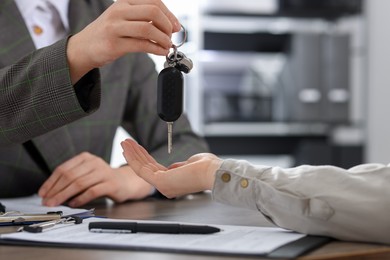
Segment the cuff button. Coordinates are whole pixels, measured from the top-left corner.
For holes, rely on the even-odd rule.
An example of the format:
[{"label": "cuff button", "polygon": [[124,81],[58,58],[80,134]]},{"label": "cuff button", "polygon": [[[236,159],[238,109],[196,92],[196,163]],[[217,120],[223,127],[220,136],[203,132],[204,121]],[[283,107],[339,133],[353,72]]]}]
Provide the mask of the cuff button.
[{"label": "cuff button", "polygon": [[226,173],[223,173],[221,177],[222,181],[226,183],[230,181],[231,179],[231,175],[229,173],[225,172]]},{"label": "cuff button", "polygon": [[249,184],[249,183],[248,179],[244,178],[242,180],[241,178],[240,184],[242,188],[247,188]]}]

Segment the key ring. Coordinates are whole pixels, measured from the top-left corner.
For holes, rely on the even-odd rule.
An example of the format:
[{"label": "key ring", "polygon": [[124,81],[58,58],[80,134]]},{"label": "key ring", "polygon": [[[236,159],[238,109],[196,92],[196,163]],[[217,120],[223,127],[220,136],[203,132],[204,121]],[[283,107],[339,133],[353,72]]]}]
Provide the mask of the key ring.
[{"label": "key ring", "polygon": [[169,63],[173,61],[174,60],[178,60],[177,49],[183,45],[186,41],[187,37],[187,32],[184,26],[182,24],[181,27],[184,33],[184,36],[182,42],[177,45],[173,44],[172,44],[171,48],[173,49],[173,59],[169,57],[169,53],[166,57],[167,62]]},{"label": "key ring", "polygon": [[172,47],[176,46],[176,48],[178,48],[182,46],[186,41],[187,37],[187,32],[184,26],[181,24],[181,29],[183,30],[184,34],[182,42],[176,45],[174,44],[172,44]]}]

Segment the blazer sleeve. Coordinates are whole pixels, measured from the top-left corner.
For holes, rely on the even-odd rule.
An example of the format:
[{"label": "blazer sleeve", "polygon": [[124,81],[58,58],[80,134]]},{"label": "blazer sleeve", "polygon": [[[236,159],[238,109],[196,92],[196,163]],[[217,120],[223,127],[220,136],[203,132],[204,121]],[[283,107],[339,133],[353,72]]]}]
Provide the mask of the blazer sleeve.
[{"label": "blazer sleeve", "polygon": [[390,223],[389,219],[390,205],[390,166],[379,164],[364,164],[348,169],[344,169],[332,166],[311,166],[305,165],[293,168],[284,169],[279,167],[255,166],[245,161],[229,160],[225,161],[217,172],[213,192],[214,199],[221,202],[236,206],[244,207],[260,211],[265,217],[278,226],[303,233],[315,235],[322,235],[344,240],[386,243],[390,244]]},{"label": "blazer sleeve", "polygon": [[174,162],[185,160],[193,154],[208,151],[208,147],[204,139],[194,133],[186,115],[182,114],[180,118],[173,124],[173,149],[172,153],[168,155],[167,148],[167,124],[157,116],[157,74],[154,63],[148,55],[144,54],[136,54],[133,69],[131,73],[132,79],[127,103],[124,114],[123,127],[158,161],[164,165],[168,165]]},{"label": "blazer sleeve", "polygon": [[[66,52],[67,38],[50,46],[35,51],[17,61],[13,64],[0,69],[0,145],[20,143],[76,120],[93,112],[100,106],[100,80],[99,71],[96,69],[90,72],[85,76],[74,86],[71,84]],[[76,85],[78,89],[77,94],[75,90]]]}]

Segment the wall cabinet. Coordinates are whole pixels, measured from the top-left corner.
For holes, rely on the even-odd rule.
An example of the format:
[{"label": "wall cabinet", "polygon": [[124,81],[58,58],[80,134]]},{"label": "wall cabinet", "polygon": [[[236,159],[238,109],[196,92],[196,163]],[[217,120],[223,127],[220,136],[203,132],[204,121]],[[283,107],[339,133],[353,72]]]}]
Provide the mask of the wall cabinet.
[{"label": "wall cabinet", "polygon": [[193,13],[183,14],[182,19],[188,29],[188,41],[183,50],[194,62],[194,70],[186,76],[186,109],[195,130],[208,139],[212,152],[222,155],[276,155],[287,154],[293,156],[292,164],[331,164],[345,167],[349,167],[362,162],[363,150],[364,122],[363,103],[365,76],[363,67],[365,63],[364,20],[361,1],[354,0],[334,1],[304,1],[262,0],[241,2],[226,0],[200,1]]}]

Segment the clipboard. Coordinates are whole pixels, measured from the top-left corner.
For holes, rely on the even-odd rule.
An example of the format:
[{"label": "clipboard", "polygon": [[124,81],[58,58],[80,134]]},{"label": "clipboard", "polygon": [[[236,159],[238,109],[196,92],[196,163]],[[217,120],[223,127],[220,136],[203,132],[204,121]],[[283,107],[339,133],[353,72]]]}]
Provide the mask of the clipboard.
[{"label": "clipboard", "polygon": [[60,219],[62,217],[62,213],[61,211],[55,212],[39,213],[33,214],[27,214],[20,212],[14,212],[10,211],[12,212],[6,212],[2,214],[0,214],[0,226],[15,225],[26,225],[34,223],[47,221],[56,220]]},{"label": "clipboard", "polygon": [[37,194],[33,194],[35,195],[25,197],[11,198],[0,198],[0,226],[24,225],[28,225],[46,221],[57,220],[63,217],[72,216],[78,216],[84,218],[94,216],[94,209],[85,209],[71,208],[63,205],[55,207],[50,207],[42,206],[41,199]]}]

